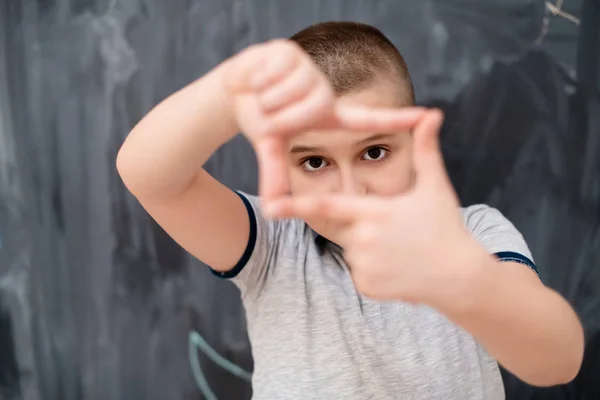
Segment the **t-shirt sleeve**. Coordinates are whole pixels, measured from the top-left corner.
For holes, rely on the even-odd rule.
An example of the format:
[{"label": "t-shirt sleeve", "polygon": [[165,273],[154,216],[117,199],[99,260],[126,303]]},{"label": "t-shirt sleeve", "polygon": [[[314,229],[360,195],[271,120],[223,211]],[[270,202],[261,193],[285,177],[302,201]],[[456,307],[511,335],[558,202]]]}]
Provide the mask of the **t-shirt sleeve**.
[{"label": "t-shirt sleeve", "polygon": [[280,228],[280,221],[268,219],[261,212],[260,202],[259,198],[242,192],[237,191],[235,192],[241,198],[246,209],[250,224],[250,231],[247,245],[243,254],[237,264],[230,271],[221,272],[211,269],[211,272],[218,277],[231,280],[240,289],[243,297],[250,291],[259,292],[265,284],[267,276],[271,267],[273,257],[276,250]]},{"label": "t-shirt sleeve", "polygon": [[522,235],[510,221],[497,209],[484,205],[474,205],[463,209],[463,213],[467,227],[473,237],[477,239],[489,252],[497,257],[500,262],[514,262],[522,264],[533,270],[541,281],[541,277],[535,264],[529,248]]}]

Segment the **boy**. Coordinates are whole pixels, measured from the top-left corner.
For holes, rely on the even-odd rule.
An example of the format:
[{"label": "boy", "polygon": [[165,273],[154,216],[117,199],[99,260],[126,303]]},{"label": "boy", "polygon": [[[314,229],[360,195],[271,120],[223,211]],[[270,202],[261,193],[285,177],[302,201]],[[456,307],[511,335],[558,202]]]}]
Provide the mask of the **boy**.
[{"label": "boy", "polygon": [[[568,382],[577,375],[583,354],[583,331],[577,317],[565,300],[540,282],[528,248],[518,230],[497,211],[482,205],[460,208],[444,167],[437,142],[441,113],[414,107],[414,95],[409,73],[399,52],[378,29],[358,23],[332,22],[311,26],[287,41],[275,41],[250,47],[158,105],[133,130],[118,154],[117,167],[126,185],[158,223],[187,250],[212,268],[216,275],[232,280],[240,289],[246,312],[254,359],[253,390],[255,399],[500,399],[505,397],[498,362],[525,382],[543,387]],[[201,167],[213,151],[241,131],[249,138],[259,157],[261,198],[234,192],[214,180]]]}]

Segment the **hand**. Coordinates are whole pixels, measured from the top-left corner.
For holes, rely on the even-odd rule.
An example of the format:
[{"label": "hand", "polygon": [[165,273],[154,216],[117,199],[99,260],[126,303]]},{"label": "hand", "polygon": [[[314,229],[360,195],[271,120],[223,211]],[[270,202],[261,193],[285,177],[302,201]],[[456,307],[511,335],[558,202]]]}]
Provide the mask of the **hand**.
[{"label": "hand", "polygon": [[259,191],[262,198],[267,201],[289,192],[286,156],[288,139],[292,135],[297,135],[312,129],[345,129],[360,132],[391,132],[404,131],[415,124],[425,111],[419,108],[379,110],[361,107],[353,107],[339,104],[331,87],[324,75],[301,48],[291,41],[277,40],[250,47],[228,61],[223,74],[224,83],[232,98],[239,127],[253,145],[257,154],[260,168]]},{"label": "hand", "polygon": [[443,117],[439,111],[428,111],[414,130],[414,165],[416,177],[414,188],[407,194],[391,197],[334,195],[320,198],[311,197],[283,198],[271,203],[268,212],[277,217],[322,218],[335,220],[345,227],[341,233],[339,245],[344,249],[344,256],[349,266],[357,289],[365,295],[373,298],[423,303],[431,305],[452,296],[452,291],[461,289],[459,283],[468,271],[464,264],[474,244],[466,229],[457,198],[446,172],[438,141],[439,131]]}]

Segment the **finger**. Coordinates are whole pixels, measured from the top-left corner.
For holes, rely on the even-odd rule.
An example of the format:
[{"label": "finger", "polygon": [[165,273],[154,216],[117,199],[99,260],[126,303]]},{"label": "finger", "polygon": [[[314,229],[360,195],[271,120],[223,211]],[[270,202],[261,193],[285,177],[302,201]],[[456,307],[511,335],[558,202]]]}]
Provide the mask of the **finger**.
[{"label": "finger", "polygon": [[426,113],[415,129],[413,135],[413,154],[417,185],[429,183],[439,184],[441,179],[446,179],[446,171],[442,153],[440,148],[439,137],[440,132],[443,121],[443,115],[441,111],[437,110],[431,110]]},{"label": "finger", "polygon": [[266,136],[258,140],[254,145],[258,160],[259,168],[259,193],[262,198],[267,201],[284,195],[289,192],[288,168],[285,156],[286,142],[279,137],[273,136]]},{"label": "finger", "polygon": [[248,47],[226,62],[223,68],[223,83],[228,90],[233,93],[240,93],[249,92],[253,90],[249,83],[252,76],[265,65],[267,54],[264,50],[265,44],[259,44]]},{"label": "finger", "polygon": [[343,223],[352,223],[361,218],[369,218],[373,216],[375,211],[381,208],[381,200],[369,197],[361,196],[329,195],[324,195],[323,197],[309,196],[289,196],[272,200],[268,205],[267,212],[271,215],[280,218],[321,219]]},{"label": "finger", "polygon": [[265,134],[281,135],[297,134],[316,127],[322,121],[331,119],[332,109],[335,99],[333,92],[328,85],[323,84],[318,86],[309,92],[303,100],[283,109],[279,112],[273,114],[270,119],[269,125],[265,127]]},{"label": "finger", "polygon": [[400,108],[384,108],[376,109],[357,106],[337,105],[334,111],[336,123],[339,127],[359,132],[396,132],[409,130],[413,129],[425,114],[426,110],[420,107]]},{"label": "finger", "polygon": [[297,67],[301,59],[301,53],[296,44],[286,40],[276,40],[269,43],[265,49],[266,58],[265,63],[255,70],[250,78],[250,84],[253,90],[260,91],[268,87],[286,76]]},{"label": "finger", "polygon": [[307,62],[302,62],[292,71],[285,77],[268,89],[258,95],[258,100],[263,112],[268,113],[274,112],[292,103],[301,99],[308,94],[311,89],[315,87],[315,83],[319,77],[311,68],[312,66]]}]

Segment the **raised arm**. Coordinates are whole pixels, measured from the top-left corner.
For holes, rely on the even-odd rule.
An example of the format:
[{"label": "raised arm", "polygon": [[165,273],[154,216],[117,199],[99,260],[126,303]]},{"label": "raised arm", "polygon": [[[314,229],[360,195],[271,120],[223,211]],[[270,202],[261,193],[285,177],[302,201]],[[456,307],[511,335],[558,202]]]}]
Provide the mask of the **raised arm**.
[{"label": "raised arm", "polygon": [[159,104],[134,127],[119,152],[117,159],[117,168],[126,186],[158,224],[183,247],[197,258],[218,271],[226,271],[236,264],[245,250],[249,235],[249,222],[245,207],[240,197],[210,176],[202,167],[214,151],[235,136],[239,131],[230,98],[224,86],[222,76],[225,65],[221,65],[203,77],[170,96]]}]

